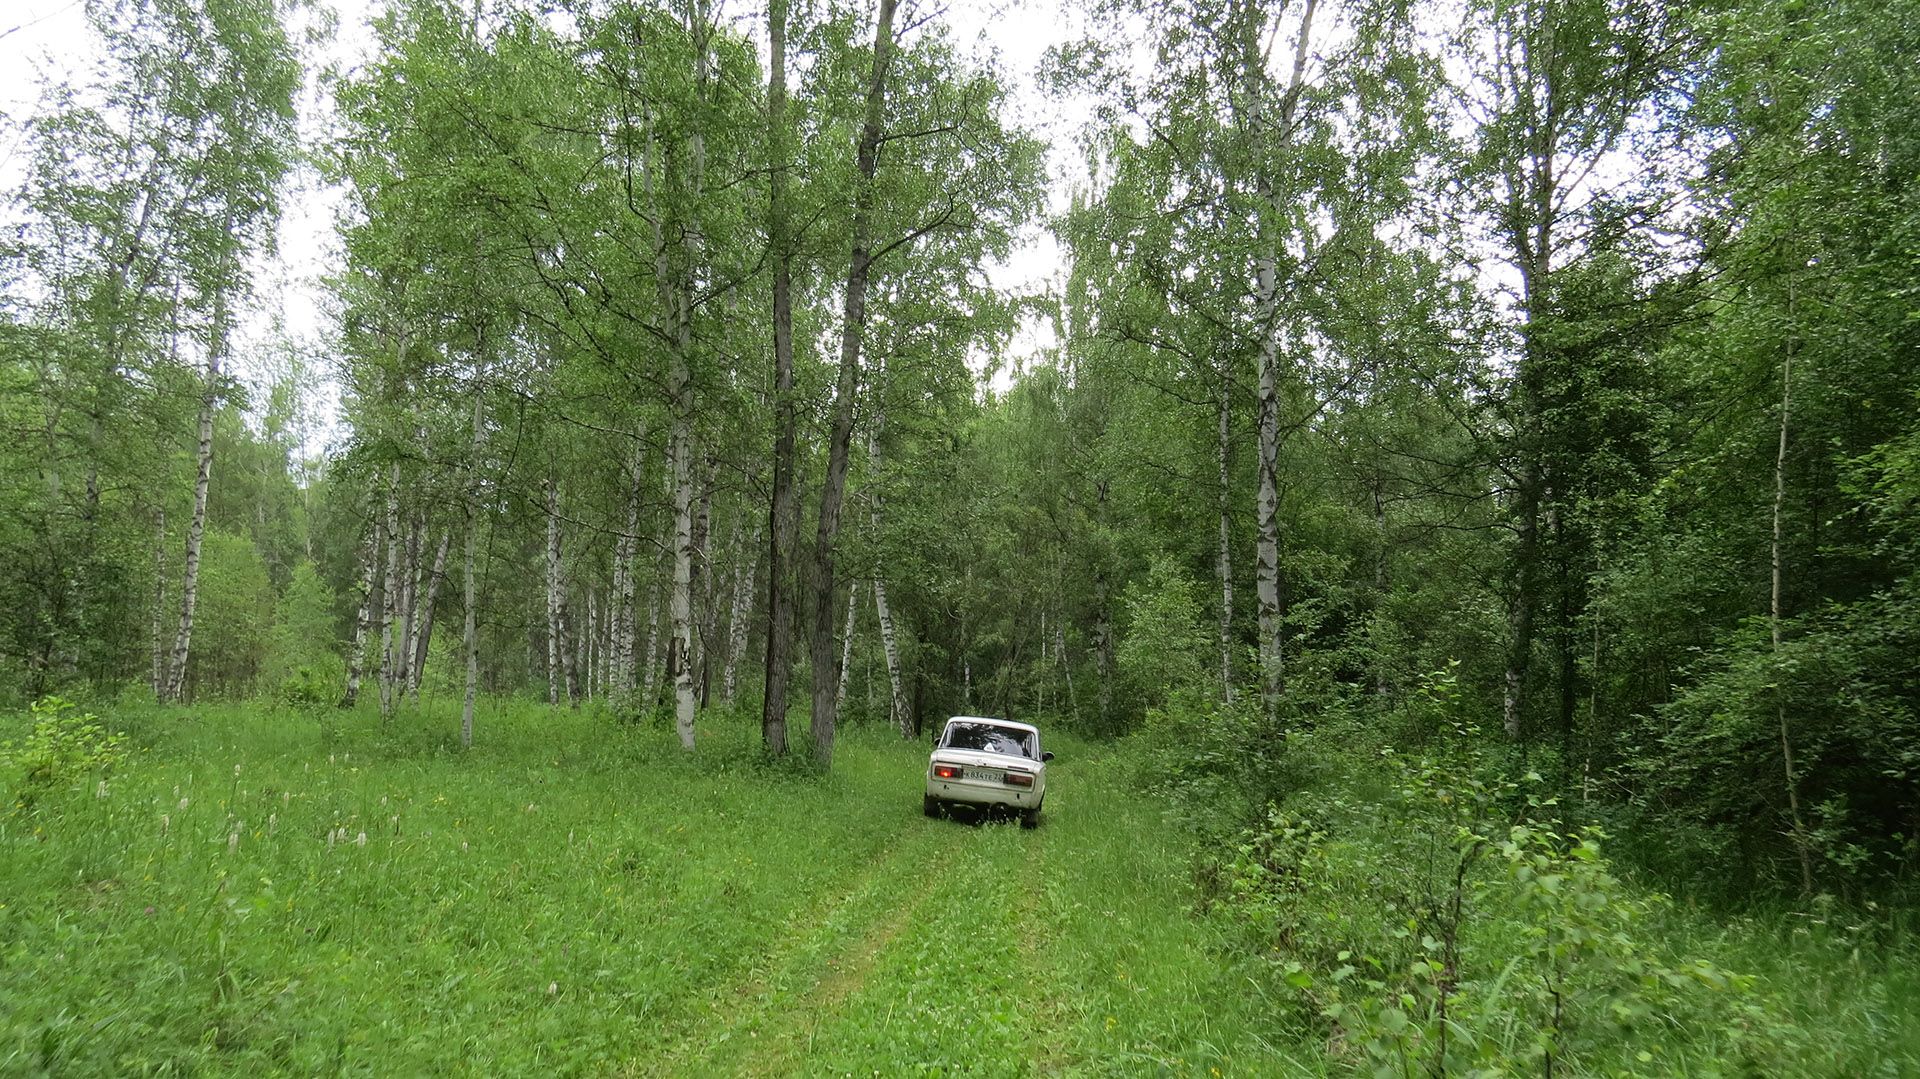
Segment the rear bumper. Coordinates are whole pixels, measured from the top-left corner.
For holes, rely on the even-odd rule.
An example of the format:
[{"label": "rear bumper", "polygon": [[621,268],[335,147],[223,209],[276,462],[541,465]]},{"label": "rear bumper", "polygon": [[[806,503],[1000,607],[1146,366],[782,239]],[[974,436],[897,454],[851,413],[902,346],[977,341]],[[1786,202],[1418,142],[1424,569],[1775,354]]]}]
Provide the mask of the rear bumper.
[{"label": "rear bumper", "polygon": [[929,779],[926,785],[926,796],[942,802],[980,806],[1001,806],[1020,809],[1036,808],[1040,803],[1045,791],[1011,787],[1001,784]]}]

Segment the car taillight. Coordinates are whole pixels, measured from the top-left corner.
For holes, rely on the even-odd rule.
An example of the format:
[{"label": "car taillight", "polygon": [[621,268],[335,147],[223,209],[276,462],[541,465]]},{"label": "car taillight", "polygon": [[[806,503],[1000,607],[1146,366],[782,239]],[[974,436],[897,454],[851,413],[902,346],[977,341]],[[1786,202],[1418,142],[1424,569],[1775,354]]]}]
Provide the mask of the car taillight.
[{"label": "car taillight", "polygon": [[1030,774],[1013,771],[1007,771],[1004,776],[1004,782],[1008,785],[1027,787],[1033,787],[1034,777]]},{"label": "car taillight", "polygon": [[933,770],[935,777],[945,779],[955,779],[960,777],[963,771],[959,766],[940,764],[936,764]]}]

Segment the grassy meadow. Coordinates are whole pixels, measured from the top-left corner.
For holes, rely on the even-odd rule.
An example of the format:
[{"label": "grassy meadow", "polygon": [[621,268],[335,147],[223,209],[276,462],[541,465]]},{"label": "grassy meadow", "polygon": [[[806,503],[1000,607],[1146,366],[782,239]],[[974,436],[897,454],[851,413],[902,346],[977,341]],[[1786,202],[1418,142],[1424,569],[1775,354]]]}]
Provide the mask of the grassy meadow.
[{"label": "grassy meadow", "polygon": [[[1192,840],[1140,791],[1145,754],[1059,735],[1043,826],[923,818],[918,803],[926,749],[870,727],[845,730],[831,776],[763,763],[749,719],[710,714],[691,758],[667,731],[619,724],[602,713],[493,702],[469,754],[453,745],[454,710],[434,703],[383,728],[375,716],[240,706],[130,710],[113,716],[128,757],[104,776],[35,788],[0,815],[0,1075],[246,1074],[931,1075],[1295,1075],[1379,1073],[1345,1028],[1313,1013],[1340,992],[1325,981],[1305,992],[1287,946],[1246,947],[1247,914],[1197,902]],[[1920,1074],[1920,988],[1904,937],[1841,916],[1719,919],[1667,904],[1637,926],[1647,948],[1736,970],[1748,988],[1726,1006],[1667,1010],[1595,1043],[1564,1074]],[[1324,862],[1327,913],[1358,940],[1392,927],[1369,904],[1394,871],[1386,834]],[[1519,920],[1479,926],[1483,956],[1530,932]],[[1482,1002],[1488,1028],[1529,1036],[1499,1012],[1497,992]],[[1382,1027],[1374,1042],[1413,1048]]]},{"label": "grassy meadow", "polygon": [[1131,797],[1101,751],[1061,737],[1043,828],[923,818],[918,804],[925,749],[877,730],[848,730],[829,778],[761,764],[751,723],[710,718],[690,759],[667,732],[623,726],[600,714],[511,705],[486,710],[475,750],[462,755],[450,741],[455,715],[433,705],[384,729],[369,713],[319,716],[239,706],[143,711],[113,718],[128,731],[131,759],[104,779],[44,793],[0,824],[0,1074],[240,1073],[947,1074],[1180,1071],[1268,1074],[1289,1065],[1263,1035],[1260,1002],[1212,952],[1206,926],[1186,916],[1187,860],[1178,837]]}]

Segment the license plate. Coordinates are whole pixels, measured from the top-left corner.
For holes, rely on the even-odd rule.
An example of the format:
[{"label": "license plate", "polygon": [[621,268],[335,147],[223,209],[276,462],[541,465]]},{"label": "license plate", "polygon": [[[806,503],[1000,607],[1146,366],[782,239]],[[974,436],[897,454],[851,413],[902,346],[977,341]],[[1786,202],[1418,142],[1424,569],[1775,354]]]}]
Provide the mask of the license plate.
[{"label": "license plate", "polygon": [[969,768],[964,770],[963,777],[970,780],[987,781],[998,781],[1001,777],[998,773],[984,769]]}]

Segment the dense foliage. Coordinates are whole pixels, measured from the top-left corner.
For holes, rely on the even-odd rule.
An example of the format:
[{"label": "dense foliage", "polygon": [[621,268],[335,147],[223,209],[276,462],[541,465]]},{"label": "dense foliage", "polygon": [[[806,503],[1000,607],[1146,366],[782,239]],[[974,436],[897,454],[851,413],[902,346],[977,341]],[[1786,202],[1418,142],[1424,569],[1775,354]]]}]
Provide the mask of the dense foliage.
[{"label": "dense foliage", "polygon": [[[368,690],[393,725],[439,723],[425,699],[461,697],[463,741],[487,737],[483,694],[606,703],[628,722],[673,722],[686,748],[721,707],[758,701],[766,751],[785,754],[788,709],[809,711],[811,756],[828,767],[836,725],[870,719],[913,735],[927,716],[980,711],[1158,742],[1185,816],[1221,852],[1248,826],[1314,857],[1314,828],[1268,808],[1350,769],[1312,749],[1328,730],[1361,731],[1401,756],[1470,754],[1492,790],[1530,774],[1535,800],[1461,825],[1477,861],[1507,876],[1506,903],[1559,903],[1522,885],[1550,871],[1628,919],[1597,846],[1696,894],[1894,897],[1920,866],[1920,321],[1912,317],[1920,255],[1920,5],[1790,2],[1105,0],[1076,7],[1089,32],[1051,52],[1041,81],[1090,107],[1071,194],[1046,209],[1047,147],[1012,119],[1015,82],[930,9],[773,3],[762,35],[696,0],[395,1],[375,21],[376,53],[326,86],[330,136],[297,146],[295,104],[313,65],[279,0],[90,2],[103,62],[85,84],[49,87],[10,206],[0,356],[0,698],[186,701],[270,696],[315,716]],[[318,370],[285,344],[235,358],[288,173],[306,155],[345,193],[333,334]],[[993,268],[1044,223],[1068,258],[1053,292],[998,289]],[[1540,964],[1589,948],[1621,979],[1707,978],[1612,946],[1605,918],[1592,939],[1542,941]],[[324,449],[306,422],[319,374],[342,396]],[[1447,672],[1447,722],[1429,715],[1434,672]],[[1356,791],[1389,773],[1352,767]]]}]

